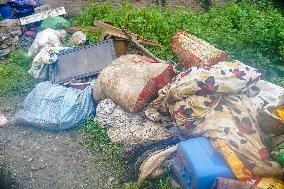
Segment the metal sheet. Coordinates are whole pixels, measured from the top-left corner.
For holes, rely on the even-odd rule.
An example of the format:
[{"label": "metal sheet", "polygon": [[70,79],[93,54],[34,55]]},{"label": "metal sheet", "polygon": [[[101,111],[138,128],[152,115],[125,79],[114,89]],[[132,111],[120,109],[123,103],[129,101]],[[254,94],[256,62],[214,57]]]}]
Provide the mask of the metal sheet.
[{"label": "metal sheet", "polygon": [[107,39],[109,40],[102,41],[94,44],[81,47],[70,50],[64,51],[58,55],[58,59],[56,63],[50,68],[50,80],[54,83],[62,83],[72,79],[78,79],[86,77],[97,74],[104,68],[112,62],[116,57],[112,39]]}]

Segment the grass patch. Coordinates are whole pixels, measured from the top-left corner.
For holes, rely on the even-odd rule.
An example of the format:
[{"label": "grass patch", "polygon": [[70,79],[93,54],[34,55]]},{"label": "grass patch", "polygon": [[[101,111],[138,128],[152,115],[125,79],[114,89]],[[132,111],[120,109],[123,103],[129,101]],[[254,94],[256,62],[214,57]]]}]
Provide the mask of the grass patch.
[{"label": "grass patch", "polygon": [[159,179],[151,180],[147,180],[140,183],[138,182],[133,182],[125,183],[122,188],[123,189],[169,189],[173,188],[171,187],[169,175],[165,175],[163,178]]},{"label": "grass patch", "polygon": [[95,122],[94,121],[94,117],[89,117],[86,122],[81,124],[80,128],[82,133],[86,138],[86,140],[85,145],[103,153],[104,156],[101,162],[105,162],[105,165],[114,170],[119,174],[123,174],[121,173],[125,170],[125,166],[123,163],[122,159],[123,145],[119,144],[113,144],[107,134],[106,128],[99,124]]},{"label": "grass patch", "polygon": [[27,71],[29,70],[32,60],[27,56],[27,52],[23,49],[19,48],[10,53],[10,54],[6,60],[1,60],[0,67],[0,83],[1,81],[0,90],[0,97],[15,96],[22,96],[27,94],[35,85],[37,81],[30,76]]}]

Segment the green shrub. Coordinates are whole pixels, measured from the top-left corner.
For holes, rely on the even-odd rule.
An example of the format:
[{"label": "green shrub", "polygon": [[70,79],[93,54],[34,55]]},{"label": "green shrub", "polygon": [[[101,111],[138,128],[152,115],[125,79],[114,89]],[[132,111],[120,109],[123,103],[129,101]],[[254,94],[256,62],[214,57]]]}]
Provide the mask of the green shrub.
[{"label": "green shrub", "polygon": [[170,53],[170,43],[173,36],[179,29],[183,29],[188,32],[208,41],[208,42],[229,53],[233,59],[237,59],[260,70],[263,74],[263,78],[277,83],[283,86],[284,50],[284,18],[280,12],[267,1],[260,1],[256,4],[249,1],[242,1],[240,4],[233,3],[220,7],[213,7],[207,12],[203,12],[199,14],[194,14],[190,11],[187,11],[181,7],[174,11],[167,9],[160,10],[159,8],[155,7],[146,8],[134,7],[126,3],[114,8],[108,3],[92,3],[89,7],[82,10],[81,15],[75,18],[72,23],[85,26],[92,25],[94,20],[102,20],[114,23],[118,27],[124,27],[148,39],[158,40],[162,44],[162,48],[148,47],[152,52],[161,58],[168,60],[178,60]]},{"label": "green shrub", "polygon": [[16,49],[15,51],[11,52],[11,53],[8,58],[5,62],[2,60],[0,62],[0,79],[1,83],[0,88],[0,97],[18,95],[26,95],[34,86],[36,82],[36,80],[31,77],[27,72],[30,67],[31,63],[31,59],[27,57],[27,53],[22,49]]}]

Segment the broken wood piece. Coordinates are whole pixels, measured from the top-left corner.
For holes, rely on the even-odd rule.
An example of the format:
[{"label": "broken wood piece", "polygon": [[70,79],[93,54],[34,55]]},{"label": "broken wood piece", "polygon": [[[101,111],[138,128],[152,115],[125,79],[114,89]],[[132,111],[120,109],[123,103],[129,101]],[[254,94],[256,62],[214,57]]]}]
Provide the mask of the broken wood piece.
[{"label": "broken wood piece", "polygon": [[165,61],[158,58],[147,49],[145,48],[140,44],[138,44],[140,43],[135,40],[137,39],[133,39],[131,35],[132,34],[129,34],[125,28],[121,28],[123,29],[121,30],[134,44],[139,48],[147,55],[151,58],[153,59],[157,62],[164,63]]},{"label": "broken wood piece", "polygon": [[88,27],[84,28],[86,27],[83,28],[79,26],[72,26],[74,27],[70,27],[66,29],[65,30],[69,33],[74,33],[78,31],[86,30],[86,31],[94,33],[100,31],[101,29],[97,27]]},{"label": "broken wood piece", "polygon": [[[121,31],[121,29],[115,27],[109,24],[102,21],[94,21],[94,26],[98,27],[104,30],[103,34],[103,38],[108,35],[121,38],[125,40],[129,38]],[[147,40],[143,38],[143,37],[136,34],[131,33],[130,36],[131,34],[132,39],[134,39],[140,43],[142,44],[155,46],[157,47],[161,47],[161,44],[156,41],[151,40]]]},{"label": "broken wood piece", "polygon": [[20,18],[20,23],[22,26],[25,25],[39,21],[43,20],[50,16],[56,16],[65,15],[67,14],[65,8],[63,7],[59,7],[61,8],[58,8],[46,11],[31,15],[26,17]]}]

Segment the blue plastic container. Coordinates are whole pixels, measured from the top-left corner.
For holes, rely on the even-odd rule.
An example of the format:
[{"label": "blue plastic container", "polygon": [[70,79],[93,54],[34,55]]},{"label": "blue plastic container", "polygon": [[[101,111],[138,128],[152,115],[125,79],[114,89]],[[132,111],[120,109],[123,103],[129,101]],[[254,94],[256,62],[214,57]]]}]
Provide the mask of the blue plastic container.
[{"label": "blue plastic container", "polygon": [[178,179],[180,183],[184,189],[210,189],[214,182],[216,177],[220,177],[236,179],[227,164],[223,158],[213,147],[209,139],[202,137],[198,137],[180,143],[177,150],[177,155],[175,159],[173,164],[174,170]]},{"label": "blue plastic container", "polygon": [[10,6],[7,4],[0,4],[0,12],[3,19],[6,19],[11,18],[12,14],[12,10]]}]

